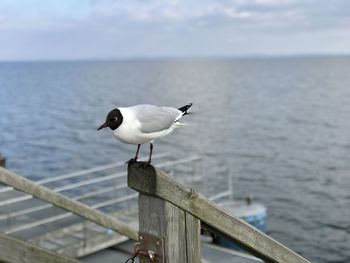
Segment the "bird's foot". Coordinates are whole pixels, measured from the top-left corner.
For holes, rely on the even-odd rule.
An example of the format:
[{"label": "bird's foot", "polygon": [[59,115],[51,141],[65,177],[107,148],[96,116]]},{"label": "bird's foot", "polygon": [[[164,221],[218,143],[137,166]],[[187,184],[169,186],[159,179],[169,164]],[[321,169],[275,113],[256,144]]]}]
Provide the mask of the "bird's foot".
[{"label": "bird's foot", "polygon": [[144,169],[152,167],[151,162],[149,161],[146,162],[142,161],[138,162],[137,159],[133,158],[131,159],[125,163],[129,165],[134,164],[136,164],[139,168],[143,168]]},{"label": "bird's foot", "polygon": [[147,168],[147,167],[151,166],[151,162],[147,161],[148,162],[142,162],[141,164],[143,168]]},{"label": "bird's foot", "polygon": [[138,167],[144,169],[146,169],[152,167],[151,163],[149,162],[142,162],[144,161],[140,162],[136,162],[131,160],[130,161],[126,163],[131,164],[136,164],[137,166]]},{"label": "bird's foot", "polygon": [[137,158],[131,158],[130,160],[125,163],[127,164],[132,164],[137,162]]}]

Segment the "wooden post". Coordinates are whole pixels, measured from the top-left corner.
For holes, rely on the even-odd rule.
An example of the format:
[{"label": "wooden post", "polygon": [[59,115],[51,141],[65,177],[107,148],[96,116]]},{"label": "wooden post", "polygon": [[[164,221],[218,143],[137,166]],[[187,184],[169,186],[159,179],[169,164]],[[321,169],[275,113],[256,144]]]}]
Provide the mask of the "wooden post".
[{"label": "wooden post", "polygon": [[[198,235],[189,234],[190,226],[193,222],[196,226],[193,232],[197,233],[197,219],[200,219],[202,225],[209,229],[234,241],[243,248],[266,262],[283,263],[309,263],[309,261],[242,220],[228,213],[217,205],[189,187],[183,185],[161,171],[151,166],[144,168],[138,163],[133,163],[128,165],[128,185],[140,193],[140,225],[143,226],[150,224],[154,224],[154,228],[159,227],[161,233],[167,235],[175,230],[181,232],[183,228],[183,218],[192,216],[196,221],[185,222],[186,236],[182,242],[186,242],[186,246],[191,245],[198,247],[192,250],[199,254],[199,244]],[[177,249],[182,249],[183,244],[171,244],[172,240],[167,239],[166,246],[167,248],[166,253],[176,253],[176,251],[171,252],[174,246]],[[153,231],[157,234],[159,233],[151,227],[145,227],[146,230]],[[149,199],[148,203],[141,201],[145,198],[144,195]],[[172,262],[182,262],[180,261],[167,261],[167,263]],[[193,237],[193,242],[188,241]],[[176,238],[176,242],[182,239]],[[200,261],[196,258],[194,262]],[[166,229],[162,229],[165,225]],[[148,211],[147,213],[142,210]]]},{"label": "wooden post", "polygon": [[[139,195],[139,232],[163,237],[164,243],[164,258],[166,263],[201,263],[200,250],[200,221],[189,213],[169,202],[145,192]],[[137,190],[134,186],[138,183],[132,180],[136,177],[132,177],[129,172],[128,181],[129,186]],[[155,173],[154,167],[148,166],[144,175],[145,181],[148,173]],[[143,263],[149,263],[151,262],[149,258],[142,256],[140,261]]]}]

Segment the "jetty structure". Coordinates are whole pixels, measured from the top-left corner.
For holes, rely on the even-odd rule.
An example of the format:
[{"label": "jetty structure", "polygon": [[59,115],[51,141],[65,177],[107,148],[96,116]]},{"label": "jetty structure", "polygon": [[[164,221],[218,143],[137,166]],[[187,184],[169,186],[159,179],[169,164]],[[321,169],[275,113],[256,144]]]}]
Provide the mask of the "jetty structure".
[{"label": "jetty structure", "polygon": [[[153,166],[135,162],[128,165],[127,174],[123,169],[121,163],[100,166],[60,176],[45,178],[35,182],[0,167],[0,182],[5,185],[0,190],[0,262],[18,263],[41,262],[70,263],[83,262],[125,262],[128,257],[138,257],[142,263],[188,263],[213,262],[204,257],[209,254],[217,262],[256,262],[260,261],[282,263],[305,263],[309,261],[247,223],[224,210],[218,204],[174,178],[162,170],[162,165]],[[233,241],[256,258],[247,255],[237,258],[227,261],[223,260],[231,253],[222,254],[201,243],[201,229],[205,229],[225,238]],[[109,255],[110,261],[105,258],[94,261],[95,253],[112,246],[115,254]],[[134,246],[135,252],[120,260],[120,252],[127,246]],[[97,195],[111,193],[111,198],[97,203]],[[125,200],[138,200],[138,207],[131,210]],[[114,185],[110,185],[111,178],[128,180]],[[83,185],[91,187],[82,192],[77,193],[76,188]],[[118,212],[107,209],[111,205],[118,206]],[[172,163],[178,165],[188,162],[188,160],[179,160]],[[106,186],[94,188],[96,183],[106,182]],[[95,203],[88,203],[89,197],[94,197]],[[63,180],[75,180],[66,185]],[[53,182],[60,182],[58,186],[52,187]],[[91,176],[82,180],[82,176]],[[70,191],[75,189],[74,196]],[[120,167],[120,172],[114,172]],[[105,175],[101,171],[107,171]]]}]

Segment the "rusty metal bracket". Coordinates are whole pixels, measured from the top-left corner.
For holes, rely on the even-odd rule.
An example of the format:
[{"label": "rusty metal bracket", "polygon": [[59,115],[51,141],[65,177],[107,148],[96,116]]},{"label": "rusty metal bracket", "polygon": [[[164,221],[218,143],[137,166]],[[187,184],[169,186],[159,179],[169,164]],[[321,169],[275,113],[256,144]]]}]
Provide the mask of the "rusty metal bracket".
[{"label": "rusty metal bracket", "polygon": [[140,259],[142,258],[146,258],[150,259],[150,262],[159,263],[165,263],[164,250],[164,242],[163,237],[154,235],[147,233],[139,232],[139,242],[136,244],[135,251],[138,251]]}]

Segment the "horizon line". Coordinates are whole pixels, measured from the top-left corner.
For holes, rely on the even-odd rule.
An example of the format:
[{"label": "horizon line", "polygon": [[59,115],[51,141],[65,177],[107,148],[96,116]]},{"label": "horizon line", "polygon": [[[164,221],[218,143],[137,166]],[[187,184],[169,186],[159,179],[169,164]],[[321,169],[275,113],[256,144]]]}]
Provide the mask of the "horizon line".
[{"label": "horizon line", "polygon": [[173,55],[145,56],[147,55],[116,57],[106,58],[102,57],[81,58],[58,58],[36,59],[0,59],[0,63],[32,62],[114,62],[121,61],[119,62],[128,61],[152,61],[161,60],[214,60],[218,59],[222,60],[243,59],[268,59],[291,58],[310,58],[333,57],[346,57],[350,56],[350,53],[297,53],[293,54],[263,54],[241,55],[180,55],[179,56]]}]

